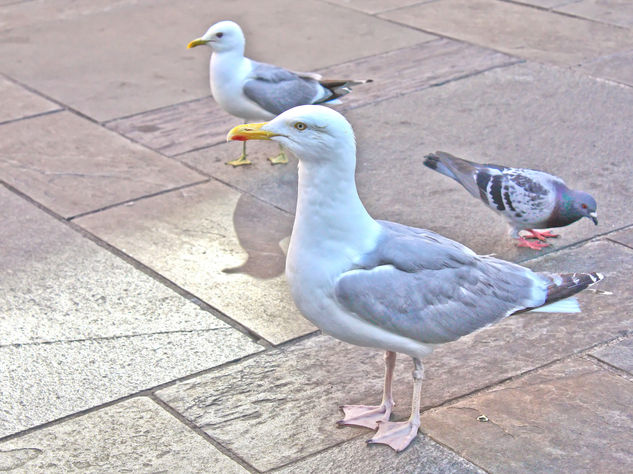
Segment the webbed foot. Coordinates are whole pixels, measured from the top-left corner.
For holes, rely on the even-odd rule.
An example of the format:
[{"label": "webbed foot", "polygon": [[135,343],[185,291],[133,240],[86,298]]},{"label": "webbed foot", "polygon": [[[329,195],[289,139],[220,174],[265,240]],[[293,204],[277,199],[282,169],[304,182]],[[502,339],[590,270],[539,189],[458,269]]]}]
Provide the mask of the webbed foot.
[{"label": "webbed foot", "polygon": [[367,441],[368,444],[385,444],[389,446],[397,452],[401,451],[408,447],[409,445],[417,435],[419,426],[419,422],[409,420],[405,422],[382,422],[378,424],[378,430],[374,436],[374,437]]},{"label": "webbed foot", "polygon": [[246,156],[244,153],[240,155],[240,157],[234,160],[226,162],[227,165],[230,165],[234,167],[253,164],[252,163],[252,162],[246,158]]},{"label": "webbed foot", "polygon": [[268,159],[271,163],[272,165],[279,164],[286,164],[288,163],[288,159],[283,151],[282,150],[279,154],[273,157],[269,157]]},{"label": "webbed foot", "polygon": [[340,407],[343,411],[345,415],[343,419],[336,423],[340,426],[349,426],[349,425],[366,427],[372,429],[378,428],[378,423],[388,421],[391,413],[392,406],[383,404],[379,406],[349,405],[345,405]]}]

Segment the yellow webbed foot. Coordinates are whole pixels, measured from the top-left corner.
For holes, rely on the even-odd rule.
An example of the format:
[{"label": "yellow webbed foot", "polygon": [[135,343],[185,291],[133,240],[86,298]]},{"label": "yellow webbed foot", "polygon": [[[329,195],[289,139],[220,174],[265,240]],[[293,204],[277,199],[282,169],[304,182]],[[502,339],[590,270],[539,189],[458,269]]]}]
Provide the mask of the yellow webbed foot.
[{"label": "yellow webbed foot", "polygon": [[249,165],[252,164],[250,160],[247,159],[245,154],[241,154],[240,157],[235,160],[229,161],[225,163],[234,167],[245,165]]},{"label": "yellow webbed foot", "polygon": [[268,159],[273,165],[278,164],[286,164],[288,163],[288,159],[283,151],[281,151],[278,155],[273,157],[269,157]]}]

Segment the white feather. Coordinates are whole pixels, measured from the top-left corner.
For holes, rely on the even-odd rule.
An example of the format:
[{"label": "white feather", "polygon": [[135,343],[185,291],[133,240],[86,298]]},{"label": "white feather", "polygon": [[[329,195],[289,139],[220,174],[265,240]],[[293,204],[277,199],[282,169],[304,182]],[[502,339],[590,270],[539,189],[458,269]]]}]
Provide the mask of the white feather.
[{"label": "white feather", "polygon": [[577,313],[581,312],[581,310],[578,301],[575,297],[570,297],[550,304],[533,309],[531,312],[539,312],[562,313]]}]

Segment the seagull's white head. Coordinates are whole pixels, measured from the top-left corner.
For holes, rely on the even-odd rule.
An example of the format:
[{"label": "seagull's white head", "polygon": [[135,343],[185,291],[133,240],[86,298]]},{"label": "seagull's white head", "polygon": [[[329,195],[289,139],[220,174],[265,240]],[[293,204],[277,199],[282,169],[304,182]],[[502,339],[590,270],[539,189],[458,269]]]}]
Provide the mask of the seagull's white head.
[{"label": "seagull's white head", "polygon": [[296,155],[300,161],[311,162],[321,162],[335,160],[349,160],[351,165],[355,165],[355,140],[353,130],[348,121],[339,113],[328,107],[316,105],[303,105],[288,110],[279,115],[269,122],[239,125],[233,128],[227,135],[227,140],[243,141],[255,139],[276,141]]},{"label": "seagull's white head", "polygon": [[232,21],[222,21],[211,26],[203,36],[192,41],[186,47],[191,48],[201,45],[208,45],[216,52],[230,51],[239,50],[244,51],[245,41],[244,35],[239,25]]}]

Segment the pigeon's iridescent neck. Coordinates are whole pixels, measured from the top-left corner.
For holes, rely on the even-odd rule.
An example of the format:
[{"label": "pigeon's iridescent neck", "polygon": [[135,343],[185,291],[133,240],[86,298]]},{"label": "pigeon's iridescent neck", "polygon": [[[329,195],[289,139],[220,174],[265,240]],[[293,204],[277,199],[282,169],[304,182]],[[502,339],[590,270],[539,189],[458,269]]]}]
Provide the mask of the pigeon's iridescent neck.
[{"label": "pigeon's iridescent neck", "polygon": [[574,192],[568,188],[559,186],[556,187],[556,206],[547,222],[547,227],[560,227],[568,225],[578,220],[583,217],[579,212],[576,206],[576,202]]}]

